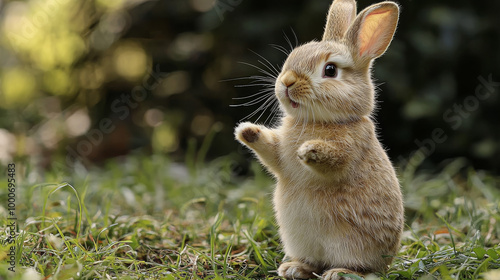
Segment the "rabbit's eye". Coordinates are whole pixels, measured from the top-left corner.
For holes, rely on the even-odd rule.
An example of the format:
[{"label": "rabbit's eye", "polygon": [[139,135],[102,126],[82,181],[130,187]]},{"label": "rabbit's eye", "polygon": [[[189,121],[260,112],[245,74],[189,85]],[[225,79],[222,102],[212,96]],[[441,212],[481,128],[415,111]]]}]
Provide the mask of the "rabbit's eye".
[{"label": "rabbit's eye", "polygon": [[328,77],[335,78],[337,75],[337,68],[335,64],[331,63],[328,64],[327,63],[324,69],[324,77]]}]

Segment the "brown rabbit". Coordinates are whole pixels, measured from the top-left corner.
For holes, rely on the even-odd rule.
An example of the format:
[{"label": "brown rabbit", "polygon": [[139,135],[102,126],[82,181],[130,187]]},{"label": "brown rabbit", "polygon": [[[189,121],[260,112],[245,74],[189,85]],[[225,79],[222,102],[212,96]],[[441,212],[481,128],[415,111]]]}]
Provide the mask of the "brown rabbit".
[{"label": "brown rabbit", "polygon": [[324,279],[342,279],[342,273],[355,273],[359,275],[385,271],[398,251],[404,222],[404,211],[400,186],[393,167],[377,137],[375,125],[372,119],[375,92],[370,73],[372,61],[384,53],[392,40],[397,24],[399,13],[398,5],[392,2],[382,2],[368,7],[356,16],[356,2],[352,0],[335,0],[331,5],[322,41],[308,43],[294,49],[287,59],[275,83],[275,94],[279,101],[283,115],[279,127],[271,128],[246,122],[239,124],[235,131],[236,139],[254,151],[260,161],[277,178],[277,186],[274,193],[274,206],[280,234],[288,262],[281,264],[278,271],[279,275],[289,279],[300,278],[311,278],[322,273]]}]

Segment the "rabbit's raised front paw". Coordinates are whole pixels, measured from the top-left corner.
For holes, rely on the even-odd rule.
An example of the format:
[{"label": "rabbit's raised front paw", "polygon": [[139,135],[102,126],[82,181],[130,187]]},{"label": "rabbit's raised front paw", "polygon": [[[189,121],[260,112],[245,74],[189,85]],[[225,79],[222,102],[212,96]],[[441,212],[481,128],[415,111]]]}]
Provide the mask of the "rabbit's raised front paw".
[{"label": "rabbit's raised front paw", "polygon": [[239,124],[235,131],[235,132],[237,139],[243,142],[249,143],[253,143],[257,141],[258,141],[261,132],[258,126],[248,122],[243,123]]},{"label": "rabbit's raised front paw", "polygon": [[314,141],[308,141],[304,143],[303,143],[300,148],[299,148],[297,153],[300,160],[307,164],[311,164],[318,163],[324,161],[324,155],[322,152],[322,146],[317,143],[312,142]]}]

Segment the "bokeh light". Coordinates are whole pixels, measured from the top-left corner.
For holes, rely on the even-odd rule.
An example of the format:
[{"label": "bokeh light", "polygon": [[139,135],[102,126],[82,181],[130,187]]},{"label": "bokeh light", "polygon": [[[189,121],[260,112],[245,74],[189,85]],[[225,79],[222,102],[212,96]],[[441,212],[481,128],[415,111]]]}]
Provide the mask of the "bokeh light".
[{"label": "bokeh light", "polygon": [[129,80],[136,80],[142,77],[145,73],[148,66],[148,59],[147,55],[142,47],[138,43],[130,42],[126,42],[121,44],[114,50],[113,57],[114,68],[117,74]]},{"label": "bokeh light", "polygon": [[37,87],[35,78],[32,73],[28,70],[23,69],[19,68],[11,68],[2,73],[1,80],[1,90],[0,95],[2,102],[0,102],[0,106],[7,108],[18,107],[26,105],[30,101],[35,97]]}]

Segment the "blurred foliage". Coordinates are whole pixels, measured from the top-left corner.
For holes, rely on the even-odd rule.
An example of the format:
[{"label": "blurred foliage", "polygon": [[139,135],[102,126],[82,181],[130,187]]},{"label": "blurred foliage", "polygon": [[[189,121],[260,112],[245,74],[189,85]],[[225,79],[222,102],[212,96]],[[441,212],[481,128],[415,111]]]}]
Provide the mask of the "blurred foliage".
[{"label": "blurred foliage", "polygon": [[[85,161],[97,162],[141,148],[155,152],[168,153],[181,160],[189,150],[201,148],[208,136],[212,144],[207,156],[212,158],[238,150],[242,161],[246,152],[232,138],[234,124],[258,108],[260,104],[248,107],[230,108],[234,97],[250,96],[260,88],[233,88],[248,81],[223,81],[258,74],[258,70],[237,62],[258,64],[260,59],[252,50],[268,59],[273,64],[281,66],[286,57],[268,44],[287,45],[284,34],[293,38],[292,28],[301,43],[320,38],[330,0],[253,1],[245,0],[40,0],[16,1],[2,0],[0,4],[1,11],[0,48],[0,160],[4,162],[14,159],[34,158],[45,167],[57,162],[65,164],[79,158]],[[422,145],[428,168],[445,158],[463,156],[478,168],[500,171],[500,132],[498,119],[499,53],[500,18],[496,15],[500,2],[490,1],[406,1],[400,1],[402,8],[400,24],[394,41],[386,54],[376,62],[374,76],[380,84],[378,119],[380,126],[380,136],[395,162],[404,161]],[[374,2],[358,1],[359,10]],[[436,128],[441,135],[435,137]]]}]

